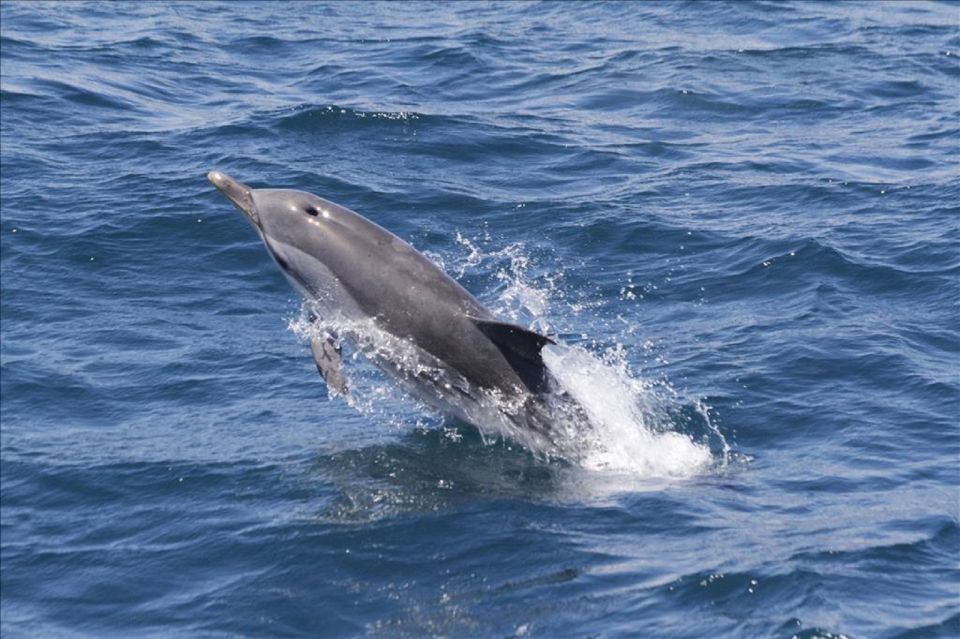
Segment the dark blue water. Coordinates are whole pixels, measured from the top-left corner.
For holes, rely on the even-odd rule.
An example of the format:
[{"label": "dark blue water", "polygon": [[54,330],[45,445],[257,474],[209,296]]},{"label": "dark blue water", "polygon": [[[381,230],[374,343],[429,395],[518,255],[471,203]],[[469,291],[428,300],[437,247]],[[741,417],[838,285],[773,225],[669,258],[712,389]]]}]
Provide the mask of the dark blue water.
[{"label": "dark blue water", "polygon": [[[0,95],[2,247],[2,616],[3,637],[106,636],[794,637],[954,637],[960,635],[960,163],[960,5],[947,3],[307,4],[3,3]],[[422,249],[501,316],[560,336],[567,350],[553,365],[593,404],[604,446],[583,463],[553,458],[431,414],[358,358],[346,371],[357,391],[350,402],[329,398],[300,337],[301,306],[247,223],[204,178],[215,167],[255,186],[305,188],[360,212]]]}]

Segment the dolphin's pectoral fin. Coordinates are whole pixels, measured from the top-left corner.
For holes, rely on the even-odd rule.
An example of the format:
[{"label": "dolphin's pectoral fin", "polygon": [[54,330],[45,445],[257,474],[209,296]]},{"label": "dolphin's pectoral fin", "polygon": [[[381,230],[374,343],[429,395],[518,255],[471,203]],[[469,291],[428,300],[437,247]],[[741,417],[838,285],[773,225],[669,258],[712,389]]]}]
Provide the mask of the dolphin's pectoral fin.
[{"label": "dolphin's pectoral fin", "polygon": [[342,370],[342,363],[340,351],[332,338],[327,336],[323,338],[313,337],[311,341],[311,351],[318,370],[327,384],[329,392],[335,395],[346,396],[347,392],[347,385]]},{"label": "dolphin's pectoral fin", "polygon": [[547,374],[540,350],[546,345],[555,343],[552,339],[521,327],[507,323],[474,319],[475,325],[494,343],[529,390],[535,393],[540,393],[546,390],[547,382]]}]

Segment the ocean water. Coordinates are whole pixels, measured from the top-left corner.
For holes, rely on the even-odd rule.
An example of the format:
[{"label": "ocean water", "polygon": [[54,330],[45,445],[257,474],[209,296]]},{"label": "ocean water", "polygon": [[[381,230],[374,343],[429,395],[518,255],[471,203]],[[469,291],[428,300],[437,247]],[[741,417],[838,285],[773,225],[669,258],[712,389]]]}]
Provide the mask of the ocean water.
[{"label": "ocean water", "polygon": [[[0,463],[0,630],[4,637],[922,637],[960,636],[960,5],[953,3],[125,3],[3,3],[0,7],[0,249],[2,253],[2,380]],[[360,356],[347,362],[352,398],[329,398],[303,340],[305,312],[246,221],[205,179],[215,168],[255,186],[303,188],[352,208],[414,244],[501,316],[559,338],[545,356],[552,371],[589,410],[592,455],[572,461],[437,415],[409,398]]]}]

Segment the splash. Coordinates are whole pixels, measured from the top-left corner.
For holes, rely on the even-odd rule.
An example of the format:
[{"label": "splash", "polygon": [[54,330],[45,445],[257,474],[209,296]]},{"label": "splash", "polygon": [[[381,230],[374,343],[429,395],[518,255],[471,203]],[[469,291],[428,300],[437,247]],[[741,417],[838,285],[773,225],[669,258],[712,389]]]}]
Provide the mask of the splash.
[{"label": "splash", "polygon": [[[729,443],[713,421],[708,407],[698,398],[684,397],[665,380],[649,381],[634,373],[629,366],[629,349],[620,341],[635,342],[635,325],[617,316],[620,340],[599,354],[580,346],[560,344],[543,349],[544,361],[556,381],[587,413],[589,424],[567,424],[559,430],[577,440],[568,458],[587,469],[631,474],[648,478],[690,477],[727,466],[731,453]],[[495,297],[482,300],[498,314],[542,332],[577,334],[578,327],[595,324],[591,311],[599,304],[584,297],[570,296],[561,273],[539,270],[536,259],[518,242],[497,250],[484,251],[477,243],[490,241],[489,235],[472,241],[457,233],[456,242],[469,250],[469,254],[447,258],[460,272],[492,262],[495,279],[500,283]],[[562,322],[559,332],[547,318]],[[624,289],[631,292],[634,286],[631,278]],[[641,347],[650,351],[653,345],[646,341]]]},{"label": "splash", "polygon": [[556,346],[543,349],[544,362],[557,381],[584,409],[589,419],[583,451],[578,463],[589,469],[627,472],[647,477],[688,477],[705,472],[715,461],[708,442],[696,442],[690,435],[673,430],[666,398],[667,393],[655,385],[631,376],[623,359],[617,364],[599,358],[583,348]]},{"label": "splash", "polygon": [[[629,366],[629,349],[619,342],[599,353],[577,345],[558,344],[544,349],[543,359],[559,387],[553,400],[548,400],[557,419],[553,441],[543,441],[516,427],[505,415],[513,408],[495,395],[484,396],[479,407],[472,407],[467,420],[477,426],[485,443],[506,439],[518,442],[538,456],[559,458],[590,471],[619,473],[647,479],[689,478],[726,466],[731,450],[721,431],[712,423],[709,409],[699,399],[682,397],[666,380],[650,381],[634,373]],[[443,427],[441,403],[401,382],[404,377],[423,376],[436,377],[440,371],[425,366],[412,345],[380,330],[371,321],[359,322],[327,317],[322,324],[310,321],[310,306],[305,303],[299,316],[291,321],[290,328],[305,340],[329,331],[349,338],[344,340],[344,363],[351,390],[345,401],[373,421],[405,430],[414,419],[416,427]],[[519,243],[494,251],[484,251],[476,241],[457,234],[455,240],[463,250],[427,256],[459,277],[478,271],[486,272],[494,287],[493,298],[482,300],[499,315],[541,331],[554,333],[547,319],[555,314],[550,305],[560,302],[563,323],[590,325],[589,318],[581,316],[591,303],[567,298],[562,276],[534,269],[534,261]],[[565,409],[560,398],[571,398],[583,409],[575,414]],[[383,374],[383,362],[390,362],[394,375]]]}]

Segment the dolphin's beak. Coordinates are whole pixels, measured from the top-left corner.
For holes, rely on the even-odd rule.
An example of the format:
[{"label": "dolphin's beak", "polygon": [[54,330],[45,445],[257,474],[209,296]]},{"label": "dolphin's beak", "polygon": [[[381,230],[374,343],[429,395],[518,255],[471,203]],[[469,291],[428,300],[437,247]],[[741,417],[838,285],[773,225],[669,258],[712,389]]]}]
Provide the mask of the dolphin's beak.
[{"label": "dolphin's beak", "polygon": [[257,228],[260,228],[260,220],[254,202],[251,189],[246,185],[221,172],[215,171],[210,171],[207,177],[234,205],[244,213]]}]

